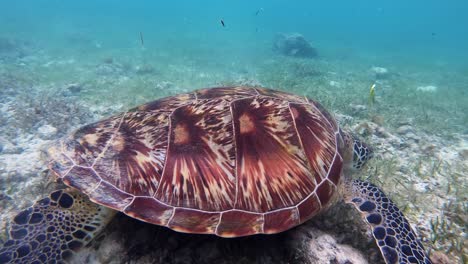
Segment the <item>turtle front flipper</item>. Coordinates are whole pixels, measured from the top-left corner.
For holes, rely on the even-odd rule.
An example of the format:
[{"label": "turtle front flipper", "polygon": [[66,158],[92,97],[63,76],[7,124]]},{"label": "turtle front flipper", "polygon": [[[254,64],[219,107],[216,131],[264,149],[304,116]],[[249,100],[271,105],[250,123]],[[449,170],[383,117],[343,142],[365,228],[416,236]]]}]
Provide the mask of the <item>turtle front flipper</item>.
[{"label": "turtle front flipper", "polygon": [[354,180],[346,183],[347,194],[345,193],[346,202],[354,205],[362,214],[364,220],[371,226],[373,234],[387,264],[400,263],[412,263],[425,264],[432,263],[425,251],[421,243],[412,229],[408,221],[394,203],[377,187],[370,183],[357,180]]},{"label": "turtle front flipper", "polygon": [[103,207],[91,202],[85,195],[70,189],[53,191],[49,196],[38,201],[32,206],[22,211],[14,217],[9,230],[10,237],[0,249],[0,263],[63,263],[75,252],[92,240],[92,239],[110,220],[116,214],[113,210]]}]

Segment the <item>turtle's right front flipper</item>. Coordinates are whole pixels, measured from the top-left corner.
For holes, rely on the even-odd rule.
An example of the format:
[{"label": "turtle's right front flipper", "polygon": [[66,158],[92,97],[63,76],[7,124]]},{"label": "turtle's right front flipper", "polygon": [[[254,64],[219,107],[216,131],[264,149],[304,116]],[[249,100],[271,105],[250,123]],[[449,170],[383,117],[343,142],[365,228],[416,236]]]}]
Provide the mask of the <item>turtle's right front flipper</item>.
[{"label": "turtle's right front flipper", "polygon": [[357,180],[346,182],[347,191],[345,194],[346,202],[353,204],[360,212],[365,221],[370,225],[373,231],[373,234],[387,264],[404,264],[408,263],[427,264],[432,264],[430,259],[409,223],[402,213],[392,201],[377,187],[370,183]]},{"label": "turtle's right front flipper", "polygon": [[83,194],[77,192],[70,189],[53,191],[49,197],[39,200],[31,207],[22,211],[14,217],[10,229],[10,239],[6,241],[0,249],[0,263],[62,263],[69,258],[72,254],[92,240],[92,239],[111,219],[115,212],[92,202]]}]

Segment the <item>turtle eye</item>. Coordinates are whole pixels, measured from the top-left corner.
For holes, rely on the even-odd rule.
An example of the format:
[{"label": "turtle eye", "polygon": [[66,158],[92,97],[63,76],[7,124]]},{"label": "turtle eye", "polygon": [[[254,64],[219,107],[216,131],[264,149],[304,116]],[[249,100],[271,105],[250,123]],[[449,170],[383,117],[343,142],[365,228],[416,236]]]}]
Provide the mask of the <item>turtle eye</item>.
[{"label": "turtle eye", "polygon": [[361,169],[369,159],[373,156],[373,152],[371,148],[361,141],[355,137],[354,136],[353,149],[353,167],[356,169]]}]

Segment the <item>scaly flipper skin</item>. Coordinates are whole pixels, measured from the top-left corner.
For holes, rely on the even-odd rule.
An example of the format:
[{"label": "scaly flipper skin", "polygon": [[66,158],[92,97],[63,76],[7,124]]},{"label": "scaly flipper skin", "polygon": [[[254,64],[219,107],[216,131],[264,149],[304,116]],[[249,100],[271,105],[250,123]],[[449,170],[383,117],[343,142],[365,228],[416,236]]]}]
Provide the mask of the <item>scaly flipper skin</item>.
[{"label": "scaly flipper skin", "polygon": [[32,206],[22,211],[15,216],[11,224],[10,233],[10,238],[0,249],[0,263],[32,263],[36,264],[45,263],[65,263],[68,258],[75,252],[92,240],[95,235],[99,233],[115,214],[113,210],[108,209],[91,202],[85,195],[70,189],[53,191],[49,196],[38,201]]},{"label": "scaly flipper skin", "polygon": [[403,264],[409,263],[428,264],[432,263],[408,222],[402,213],[392,201],[378,188],[374,185],[370,183],[357,180],[353,180],[346,183],[347,194],[345,193],[346,202],[353,204],[362,214],[365,221],[372,227],[373,235],[382,253],[387,264],[392,264],[396,263]]}]

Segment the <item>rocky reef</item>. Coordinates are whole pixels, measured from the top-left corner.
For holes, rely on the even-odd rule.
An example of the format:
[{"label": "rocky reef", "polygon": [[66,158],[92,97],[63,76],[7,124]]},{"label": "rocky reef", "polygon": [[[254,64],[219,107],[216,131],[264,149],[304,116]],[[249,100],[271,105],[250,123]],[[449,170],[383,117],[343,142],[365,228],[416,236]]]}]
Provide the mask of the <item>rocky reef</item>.
[{"label": "rocky reef", "polygon": [[304,36],[298,33],[285,34],[283,33],[278,33],[275,37],[273,43],[273,50],[278,53],[285,56],[297,57],[304,58],[314,58],[318,56],[317,50],[311,45],[311,43],[306,40]]}]

